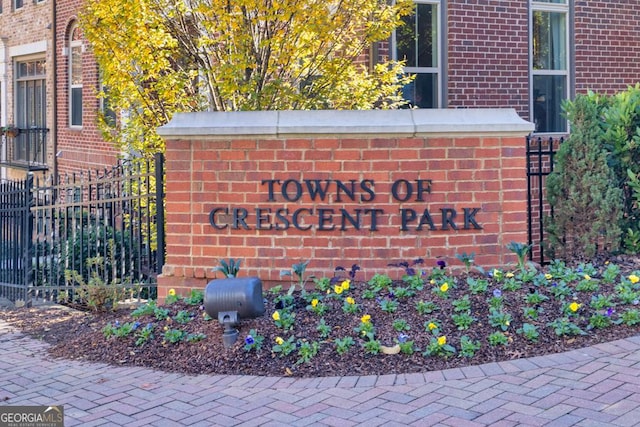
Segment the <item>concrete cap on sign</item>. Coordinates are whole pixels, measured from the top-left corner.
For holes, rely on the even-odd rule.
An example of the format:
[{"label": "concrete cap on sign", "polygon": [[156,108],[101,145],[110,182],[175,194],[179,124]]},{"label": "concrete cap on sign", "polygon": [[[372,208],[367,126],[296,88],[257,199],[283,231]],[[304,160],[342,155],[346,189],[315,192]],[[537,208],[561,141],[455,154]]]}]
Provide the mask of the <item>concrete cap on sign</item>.
[{"label": "concrete cap on sign", "polygon": [[258,137],[264,139],[310,136],[378,137],[389,136],[407,137],[433,135],[463,136],[468,135],[525,135],[534,130],[534,125],[520,118],[514,109],[404,109],[402,110],[325,110],[279,111],[215,112],[179,113],[167,124],[158,129],[158,134],[168,139],[223,139],[245,137]]}]

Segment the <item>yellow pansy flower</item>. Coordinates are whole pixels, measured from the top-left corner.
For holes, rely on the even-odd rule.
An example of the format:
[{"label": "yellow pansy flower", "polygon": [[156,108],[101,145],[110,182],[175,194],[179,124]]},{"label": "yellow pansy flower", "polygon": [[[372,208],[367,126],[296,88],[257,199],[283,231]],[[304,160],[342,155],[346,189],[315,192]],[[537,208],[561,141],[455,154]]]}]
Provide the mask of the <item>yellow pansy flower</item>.
[{"label": "yellow pansy flower", "polygon": [[350,286],[350,281],[349,279],[342,281],[341,285],[344,291],[345,290],[349,290]]},{"label": "yellow pansy flower", "polygon": [[430,281],[430,285],[431,283],[432,285],[436,283],[435,279],[431,279]]},{"label": "yellow pansy flower", "polygon": [[317,300],[319,299],[313,299],[311,302],[311,306],[314,307],[316,307],[317,306],[319,301]]},{"label": "yellow pansy flower", "polygon": [[581,304],[575,303],[577,302],[573,302],[569,305],[569,309],[573,312],[575,312],[580,308]]},{"label": "yellow pansy flower", "polygon": [[544,277],[546,277],[544,278],[548,280],[552,279],[553,275],[552,277],[552,274],[548,273],[546,273]]},{"label": "yellow pansy flower", "polygon": [[334,288],[334,292],[339,295],[344,291],[344,288],[340,285],[335,285]]},{"label": "yellow pansy flower", "polygon": [[442,292],[447,292],[449,288],[449,287],[448,283],[445,282],[440,288],[441,293]]},{"label": "yellow pansy flower", "polygon": [[437,329],[437,325],[435,323],[431,322],[427,325],[430,331],[436,329]]},{"label": "yellow pansy flower", "polygon": [[504,275],[508,278],[510,278],[514,277],[514,273],[510,272],[509,272]]},{"label": "yellow pansy flower", "polygon": [[347,297],[346,300],[347,303],[352,305],[355,304],[355,300],[351,297]]},{"label": "yellow pansy flower", "polygon": [[275,338],[275,340],[276,344],[281,345],[285,342],[284,341],[283,338],[282,338],[278,336],[278,337]]},{"label": "yellow pansy flower", "polygon": [[438,337],[437,341],[439,346],[445,345],[447,341],[446,338],[446,336],[440,336],[442,337]]},{"label": "yellow pansy flower", "polygon": [[280,315],[278,311],[275,311],[272,315],[273,320],[277,321],[280,320]]},{"label": "yellow pansy flower", "polygon": [[634,274],[633,274],[628,277],[632,284],[638,283],[640,281],[640,277]]},{"label": "yellow pansy flower", "polygon": [[175,296],[176,294],[176,293],[175,289],[171,288],[168,292],[168,295],[171,296]]},{"label": "yellow pansy flower", "polygon": [[361,322],[364,323],[369,323],[371,319],[371,316],[367,314],[366,314],[361,317]]},{"label": "yellow pansy flower", "polygon": [[585,274],[584,277],[585,280],[589,280],[592,278],[587,274]]}]

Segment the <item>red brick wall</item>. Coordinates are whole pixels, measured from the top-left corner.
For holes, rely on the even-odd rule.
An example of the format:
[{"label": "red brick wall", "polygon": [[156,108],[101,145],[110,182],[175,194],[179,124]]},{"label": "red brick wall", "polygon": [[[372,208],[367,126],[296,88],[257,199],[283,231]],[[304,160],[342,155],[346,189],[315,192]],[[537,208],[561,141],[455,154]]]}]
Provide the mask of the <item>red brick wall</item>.
[{"label": "red brick wall", "polygon": [[489,107],[514,108],[522,117],[527,118],[529,114],[528,21],[528,1],[507,1],[459,0],[447,2],[448,15],[445,19],[448,33],[448,77],[447,98],[449,107],[470,107],[484,108]]},{"label": "red brick wall", "polygon": [[581,93],[591,90],[596,92],[613,93],[626,89],[628,85],[633,85],[640,81],[640,68],[637,64],[640,60],[640,34],[638,30],[638,23],[640,19],[640,9],[636,0],[601,0],[599,1],[575,1],[575,70],[576,92]]},{"label": "red brick wall", "polygon": [[83,3],[81,0],[65,0],[56,2],[57,19],[56,26],[57,82],[57,134],[58,170],[61,175],[90,169],[105,168],[110,168],[116,164],[118,152],[112,145],[104,140],[97,126],[97,116],[99,109],[99,101],[96,96],[99,89],[98,68],[88,42],[84,41],[83,66],[83,109],[82,128],[69,128],[69,55],[63,54],[69,43],[69,33]]},{"label": "red brick wall", "polygon": [[[168,139],[166,154],[166,226],[167,257],[164,273],[159,279],[159,296],[164,297],[168,288],[184,289],[202,286],[215,275],[210,271],[220,259],[243,258],[242,276],[254,275],[269,283],[280,280],[279,272],[300,261],[310,260],[309,271],[320,277],[333,274],[335,267],[357,264],[363,268],[362,278],[369,278],[376,272],[394,273],[387,263],[424,258],[428,268],[435,265],[437,259],[444,259],[449,265],[461,265],[454,255],[463,252],[476,252],[476,264],[484,267],[501,266],[516,260],[504,246],[512,241],[527,243],[526,168],[524,136],[476,136],[373,137],[301,137],[293,139]],[[273,201],[269,201],[268,180],[290,180],[300,181],[313,179],[351,181],[374,180],[375,200],[368,201],[368,193],[357,190],[355,202],[342,195],[341,203],[336,200],[336,188],[332,183],[325,201],[312,201],[305,188],[299,201],[286,201],[278,185],[274,184]],[[311,230],[256,230],[255,207],[270,208],[272,213],[279,208],[289,208],[289,217],[298,208],[334,208],[333,230],[318,230],[318,215],[305,215],[313,226]],[[250,230],[226,228],[217,229],[210,225],[210,211],[219,208],[245,208],[249,213],[246,222]],[[423,201],[417,201],[415,193],[406,203],[396,200],[391,193],[392,183],[403,179],[413,182],[418,179],[431,181],[431,192],[423,195]],[[377,218],[378,231],[370,231],[370,216],[365,215],[361,229],[356,231],[348,222],[345,231],[341,231],[340,208],[353,214],[355,209],[383,209],[384,213]],[[415,209],[419,218],[427,208],[437,229],[417,231],[418,219],[402,232],[399,209]],[[460,229],[442,230],[441,208],[457,209],[456,223]],[[464,228],[463,208],[479,209],[474,218],[483,229]],[[295,198],[295,183],[289,183],[288,197]],[[222,226],[226,219],[216,214],[216,224]]]}]

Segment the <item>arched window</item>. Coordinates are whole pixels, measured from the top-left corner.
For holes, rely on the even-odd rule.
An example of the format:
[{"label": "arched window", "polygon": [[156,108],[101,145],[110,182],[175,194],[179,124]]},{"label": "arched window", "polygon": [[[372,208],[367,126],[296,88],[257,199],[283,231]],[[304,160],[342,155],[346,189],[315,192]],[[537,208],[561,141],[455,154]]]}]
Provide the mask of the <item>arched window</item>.
[{"label": "arched window", "polygon": [[69,123],[71,127],[78,127],[82,126],[82,93],[83,89],[82,62],[82,52],[83,50],[81,29],[75,24],[69,34]]}]

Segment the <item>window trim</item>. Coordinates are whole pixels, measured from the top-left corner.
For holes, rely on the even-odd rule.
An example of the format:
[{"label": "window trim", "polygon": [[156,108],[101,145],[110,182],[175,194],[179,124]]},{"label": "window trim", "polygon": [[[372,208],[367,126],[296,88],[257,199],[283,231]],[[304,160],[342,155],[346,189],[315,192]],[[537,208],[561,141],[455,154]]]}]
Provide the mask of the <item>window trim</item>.
[{"label": "window trim", "polygon": [[[533,90],[534,76],[565,76],[565,99],[570,99],[573,85],[573,61],[571,37],[572,17],[571,12],[572,0],[567,0],[563,3],[552,3],[529,0],[529,28],[528,43],[529,59],[528,63],[529,73],[529,113],[530,121],[534,123],[534,104],[535,102]],[[535,70],[533,66],[534,55],[533,48],[533,16],[536,11],[559,13],[565,13],[565,61],[566,66],[564,70],[551,70],[547,69],[539,70]],[[547,135],[563,135],[570,132],[568,120],[566,123],[566,131],[540,132],[533,132]]]},{"label": "window trim", "polygon": [[[442,0],[413,0],[413,4],[431,4],[436,6],[436,12],[437,16],[436,21],[436,57],[437,67],[403,67],[403,71],[407,74],[437,74],[438,89],[435,94],[437,98],[435,104],[435,108],[443,108],[444,102],[444,87],[443,64],[444,60],[443,29],[443,18],[444,14],[443,9],[444,5]],[[391,39],[391,54],[392,60],[397,61],[397,45],[396,32],[394,29]]]},{"label": "window trim", "polygon": [[80,70],[82,83],[78,84],[73,84],[73,52],[74,48],[80,48],[80,60],[82,65],[82,55],[84,51],[83,43],[81,38],[77,40],[73,40],[74,34],[81,27],[75,22],[70,28],[67,42],[68,44],[68,92],[68,125],[70,129],[74,129],[78,130],[83,128],[83,102],[81,102],[80,109],[80,124],[73,124],[73,97],[72,95],[73,89],[81,89],[81,97],[83,90],[83,79],[82,72],[83,74],[82,66]]}]

